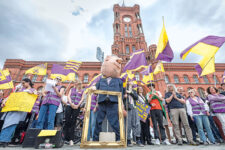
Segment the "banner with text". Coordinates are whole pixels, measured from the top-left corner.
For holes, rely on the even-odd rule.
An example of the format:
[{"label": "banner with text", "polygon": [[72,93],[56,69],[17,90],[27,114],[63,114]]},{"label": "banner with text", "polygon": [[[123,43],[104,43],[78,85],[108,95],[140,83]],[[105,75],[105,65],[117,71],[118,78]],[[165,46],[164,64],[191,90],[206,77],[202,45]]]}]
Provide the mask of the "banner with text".
[{"label": "banner with text", "polygon": [[148,116],[148,114],[150,110],[151,107],[147,104],[144,103],[140,101],[136,101],[136,107],[138,111],[138,115],[139,115],[141,121],[145,122]]},{"label": "banner with text", "polygon": [[16,111],[31,112],[31,111],[36,100],[37,99],[37,95],[33,94],[30,94],[26,92],[18,92],[16,93],[11,93],[6,102],[5,107],[3,107],[1,112]]}]

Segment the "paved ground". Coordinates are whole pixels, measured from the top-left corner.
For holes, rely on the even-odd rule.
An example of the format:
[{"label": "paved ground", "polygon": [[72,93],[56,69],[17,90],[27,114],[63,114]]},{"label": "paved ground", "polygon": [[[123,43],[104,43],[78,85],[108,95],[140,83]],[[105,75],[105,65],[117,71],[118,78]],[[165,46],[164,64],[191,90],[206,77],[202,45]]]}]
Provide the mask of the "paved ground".
[{"label": "paved ground", "polygon": [[[225,144],[224,144],[217,146],[213,145],[203,146],[205,145],[195,146],[184,145],[182,146],[173,145],[167,146],[164,145],[156,146],[155,145],[153,146],[137,147],[135,146],[131,148],[124,148],[124,150],[126,149],[127,150],[131,149],[132,150],[141,149],[139,150],[143,149],[142,150],[146,149],[151,150],[225,150]],[[71,146],[65,145],[65,146],[59,149],[60,150],[69,150],[80,149],[80,147],[78,146]],[[29,150],[33,148],[12,147],[8,147],[6,148],[0,148],[0,149],[13,150]]]}]

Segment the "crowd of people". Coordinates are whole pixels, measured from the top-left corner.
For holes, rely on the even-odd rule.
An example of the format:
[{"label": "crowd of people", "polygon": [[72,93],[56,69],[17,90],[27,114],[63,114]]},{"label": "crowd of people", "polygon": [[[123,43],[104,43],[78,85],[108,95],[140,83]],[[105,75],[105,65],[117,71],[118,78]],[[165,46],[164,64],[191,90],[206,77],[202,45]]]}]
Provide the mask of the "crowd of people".
[{"label": "crowd of people", "polygon": [[[225,138],[225,83],[221,84],[223,91],[218,92],[218,89],[212,86],[208,87],[206,93],[205,97],[200,97],[197,93],[196,89],[192,88],[186,91],[181,87],[176,87],[172,84],[168,84],[164,97],[160,92],[155,89],[155,85],[153,83],[146,86],[138,85],[137,89],[134,88],[133,82],[129,82],[126,88],[123,89],[123,108],[127,115],[124,116],[125,120],[125,126],[127,130],[127,146],[131,147],[135,144],[142,147],[145,145],[168,145],[175,144],[182,145],[185,143],[192,145],[205,144],[203,145],[214,144],[218,145],[224,142]],[[69,90],[63,86],[60,77],[55,78],[56,83],[53,87],[54,91],[52,92],[43,90],[41,91],[37,91],[33,88],[33,84],[30,79],[26,78],[16,87],[15,92],[26,92],[30,94],[37,94],[38,96],[31,112],[11,111],[12,112],[1,113],[1,118],[4,122],[0,134],[0,145],[4,147],[10,143],[19,122],[24,120],[28,117],[33,120],[31,124],[29,124],[28,128],[32,128],[54,130],[63,130],[65,143],[70,145],[74,145],[75,126],[77,118],[79,115],[82,107],[86,107],[85,103],[87,96],[83,87],[81,81],[77,80],[72,83],[73,85]],[[98,100],[99,95],[93,94],[91,96],[91,104],[89,121],[88,141],[91,140],[96,141],[99,135],[95,134],[100,132],[99,122],[96,123],[96,118],[101,118],[102,112],[98,113],[100,109],[105,109]],[[151,107],[145,122],[141,121],[136,106],[137,101],[147,104]],[[7,100],[4,96],[4,92],[0,90],[1,108],[4,107]],[[172,132],[170,132],[170,120],[172,124]],[[107,112],[108,117],[116,112],[111,113]],[[115,120],[109,120],[112,123],[117,121]],[[173,141],[171,133],[173,133],[174,140]],[[151,129],[153,129],[153,136],[151,133]],[[116,133],[117,138],[119,133]],[[186,140],[183,137],[185,134]],[[153,138],[155,139],[153,143]]]}]

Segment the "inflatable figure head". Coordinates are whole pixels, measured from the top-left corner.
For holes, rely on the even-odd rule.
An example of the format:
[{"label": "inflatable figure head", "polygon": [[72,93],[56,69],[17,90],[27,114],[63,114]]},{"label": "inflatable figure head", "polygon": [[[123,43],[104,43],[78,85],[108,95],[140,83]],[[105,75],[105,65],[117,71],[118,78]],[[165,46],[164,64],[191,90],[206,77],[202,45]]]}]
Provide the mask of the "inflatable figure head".
[{"label": "inflatable figure head", "polygon": [[121,67],[122,59],[115,55],[109,55],[111,56],[107,56],[104,61],[101,67],[101,71],[102,75],[104,75],[106,77],[119,78],[121,73]]}]

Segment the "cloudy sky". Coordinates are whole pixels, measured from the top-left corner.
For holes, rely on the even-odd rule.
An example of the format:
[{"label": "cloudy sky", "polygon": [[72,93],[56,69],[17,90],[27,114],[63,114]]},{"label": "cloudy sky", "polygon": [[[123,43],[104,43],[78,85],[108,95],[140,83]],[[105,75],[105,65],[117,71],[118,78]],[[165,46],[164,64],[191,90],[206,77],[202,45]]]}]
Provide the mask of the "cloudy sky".
[{"label": "cloudy sky", "polygon": [[[111,54],[111,46],[113,42],[113,30],[112,26],[113,20],[113,5],[117,3],[122,4],[122,0],[0,0],[0,68],[2,68],[4,63],[7,58],[30,60],[39,60],[43,61],[47,60],[66,61],[70,59],[82,61],[97,61],[95,55],[97,46],[101,47],[106,54]],[[135,0],[125,0],[125,6],[132,6],[139,3],[141,10],[140,15],[141,15],[145,37],[148,45],[157,43],[162,27],[162,15],[164,17],[166,28],[171,46],[175,54],[174,62],[198,62],[200,58],[193,54],[189,55],[185,61],[182,61],[179,57],[180,52],[196,41],[208,35],[212,35],[225,36],[225,0]],[[216,55],[216,62],[220,63],[224,63],[225,46],[222,46]]]}]

